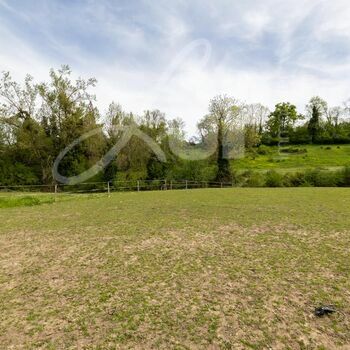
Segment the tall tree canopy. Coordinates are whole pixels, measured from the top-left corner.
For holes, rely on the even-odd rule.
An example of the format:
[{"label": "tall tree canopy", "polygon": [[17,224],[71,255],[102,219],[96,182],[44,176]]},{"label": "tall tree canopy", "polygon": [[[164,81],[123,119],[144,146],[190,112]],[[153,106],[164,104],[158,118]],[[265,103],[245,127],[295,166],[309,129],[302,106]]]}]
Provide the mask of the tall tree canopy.
[{"label": "tall tree canopy", "polygon": [[286,103],[280,103],[275,106],[275,110],[270,114],[267,123],[267,127],[273,138],[274,137],[284,137],[288,135],[288,133],[293,127],[298,119],[302,119],[302,116],[297,113],[296,106],[291,104],[288,102]]},{"label": "tall tree canopy", "polygon": [[236,142],[238,140],[230,140],[231,132],[242,126],[242,105],[234,98],[224,95],[218,95],[211,100],[209,106],[209,114],[202,119],[198,125],[200,132],[203,137],[210,135],[212,133],[216,133],[217,145],[217,151],[216,155],[217,171],[216,180],[221,182],[226,181],[231,181],[232,178],[228,156],[229,151],[230,141]]}]

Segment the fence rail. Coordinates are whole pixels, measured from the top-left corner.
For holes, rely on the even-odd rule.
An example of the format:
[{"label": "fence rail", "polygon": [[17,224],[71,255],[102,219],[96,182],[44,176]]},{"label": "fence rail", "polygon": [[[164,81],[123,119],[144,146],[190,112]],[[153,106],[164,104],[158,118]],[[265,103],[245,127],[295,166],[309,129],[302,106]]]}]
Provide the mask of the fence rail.
[{"label": "fence rail", "polygon": [[102,193],[123,192],[132,191],[136,192],[162,190],[180,190],[204,188],[222,188],[233,187],[234,183],[224,182],[203,181],[181,180],[136,180],[124,181],[102,182],[81,183],[73,185],[67,184],[35,185],[0,185],[0,193],[17,192],[36,192],[62,194],[95,193]]}]

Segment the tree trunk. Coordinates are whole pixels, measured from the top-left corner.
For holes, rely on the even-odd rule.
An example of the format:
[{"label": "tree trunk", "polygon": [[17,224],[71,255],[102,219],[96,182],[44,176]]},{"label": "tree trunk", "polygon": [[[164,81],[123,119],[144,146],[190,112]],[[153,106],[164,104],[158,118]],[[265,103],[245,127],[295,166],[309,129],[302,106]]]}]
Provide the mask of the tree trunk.
[{"label": "tree trunk", "polygon": [[218,143],[217,158],[217,170],[216,181],[223,182],[230,182],[232,179],[230,168],[229,160],[225,158],[224,157],[224,135],[223,124],[221,120],[219,120],[218,127],[218,132],[217,139]]}]

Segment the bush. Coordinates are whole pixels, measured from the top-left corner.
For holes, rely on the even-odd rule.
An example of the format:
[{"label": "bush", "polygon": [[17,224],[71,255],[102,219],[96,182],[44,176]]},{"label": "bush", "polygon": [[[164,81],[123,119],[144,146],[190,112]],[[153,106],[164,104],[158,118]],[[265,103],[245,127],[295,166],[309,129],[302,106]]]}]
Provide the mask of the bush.
[{"label": "bush", "polygon": [[266,155],[270,153],[271,153],[270,148],[266,146],[262,145],[258,147],[257,152],[260,155]]},{"label": "bush", "polygon": [[20,163],[14,163],[0,159],[0,185],[17,185],[22,184],[26,185],[39,184],[40,182],[39,175],[38,177],[34,170],[27,166]]},{"label": "bush", "polygon": [[348,166],[342,171],[341,172],[341,178],[342,180],[340,186],[349,187],[350,187],[350,166]]},{"label": "bush", "polygon": [[283,181],[285,187],[309,187],[313,185],[306,181],[305,174],[306,173],[297,172],[299,173],[289,173],[285,174]]},{"label": "bush", "polygon": [[210,164],[210,162],[206,160],[179,160],[174,164],[169,172],[168,171],[167,177],[168,179],[177,180],[207,181],[211,181],[214,179],[217,172],[217,166]]},{"label": "bush", "polygon": [[267,187],[283,187],[283,176],[275,171],[274,170],[270,170],[272,171],[267,172],[265,178],[265,182]]},{"label": "bush", "polygon": [[307,127],[303,126],[298,126],[300,127],[296,127],[292,132],[291,130],[289,137],[291,145],[292,144],[308,144],[311,142],[311,138],[308,131]]},{"label": "bush", "polygon": [[305,173],[305,178],[306,182],[316,187],[335,187],[341,184],[342,182],[342,177],[340,173],[338,172],[327,171],[323,171],[319,169],[315,169],[317,170],[310,170]]},{"label": "bush", "polygon": [[350,166],[349,166],[345,168],[344,171],[344,182],[345,186],[350,186]]},{"label": "bush", "polygon": [[350,186],[350,165],[343,170],[335,172],[333,171],[319,169],[309,170],[305,171],[305,172],[289,173],[282,175],[274,170],[271,170],[264,174],[258,172],[248,171],[245,172],[236,177],[236,184],[245,187],[327,187]]},{"label": "bush", "polygon": [[266,133],[262,136],[261,142],[263,145],[272,146],[277,146],[279,143],[279,139],[270,135]]},{"label": "bush", "polygon": [[256,172],[249,172],[249,173],[246,180],[244,184],[244,187],[264,187],[265,183],[265,179],[263,174]]},{"label": "bush", "polygon": [[307,153],[307,149],[303,148],[305,149],[293,148],[295,147],[289,147],[291,148],[287,148],[281,149],[282,154],[283,153],[298,154],[302,154]]}]

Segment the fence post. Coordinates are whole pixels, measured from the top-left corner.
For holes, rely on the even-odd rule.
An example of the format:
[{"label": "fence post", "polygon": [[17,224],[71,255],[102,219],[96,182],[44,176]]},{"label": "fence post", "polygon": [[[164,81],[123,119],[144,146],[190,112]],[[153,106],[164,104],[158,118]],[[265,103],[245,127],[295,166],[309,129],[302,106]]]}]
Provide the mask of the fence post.
[{"label": "fence post", "polygon": [[222,189],[223,187],[223,183],[221,181],[220,185]]},{"label": "fence post", "polygon": [[139,193],[140,189],[140,182],[141,181],[137,180],[137,190]]},{"label": "fence post", "polygon": [[55,194],[57,194],[57,184],[55,184],[54,191]]},{"label": "fence post", "polygon": [[173,185],[173,181],[171,179],[170,184],[170,190],[174,189],[173,188],[172,183]]},{"label": "fence post", "polygon": [[165,178],[164,183],[165,181],[164,185],[164,189],[167,190],[167,181]]},{"label": "fence post", "polygon": [[107,184],[108,196],[110,196],[110,184],[108,180]]},{"label": "fence post", "polygon": [[186,187],[186,191],[188,188],[188,180],[185,180],[186,186],[185,184]]}]

